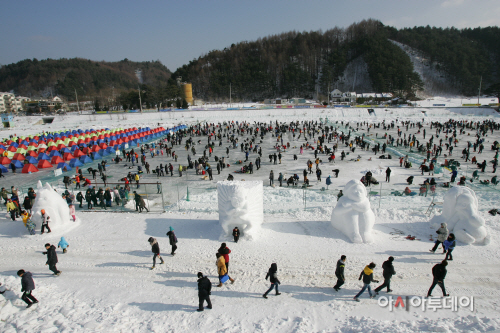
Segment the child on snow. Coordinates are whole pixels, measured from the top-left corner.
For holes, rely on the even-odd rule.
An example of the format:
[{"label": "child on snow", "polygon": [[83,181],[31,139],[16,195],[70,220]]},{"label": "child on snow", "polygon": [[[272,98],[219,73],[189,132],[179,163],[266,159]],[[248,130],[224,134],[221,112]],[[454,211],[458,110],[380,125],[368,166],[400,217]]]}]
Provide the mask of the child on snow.
[{"label": "child on snow", "polygon": [[46,228],[48,229],[48,233],[52,232],[49,226],[50,218],[46,213],[45,209],[42,209],[41,212],[42,221],[41,234],[43,234]]},{"label": "child on snow", "polygon": [[276,263],[272,263],[265,278],[266,280],[270,278],[271,285],[269,289],[263,294],[263,297],[267,299],[267,295],[275,288],[276,288],[276,294],[277,296],[281,294],[280,292],[279,294],[278,288],[279,284],[281,284],[277,276],[277,265]]},{"label": "child on snow", "polygon": [[61,239],[59,243],[58,244],[58,248],[62,248],[63,249],[63,253],[66,253],[67,251],[67,247],[69,247],[69,245],[63,236],[62,238],[61,236]]},{"label": "child on snow", "polygon": [[160,252],[159,245],[156,239],[152,237],[151,236],[148,240],[148,241],[152,247],[152,252],[154,253],[153,260],[153,266],[150,268],[153,269],[155,268],[156,260],[157,256],[161,261],[160,264],[164,264],[164,261],[160,255]]},{"label": "child on snow", "polygon": [[22,299],[23,301],[27,303],[27,308],[30,308],[33,304],[38,303],[38,301],[32,294],[32,290],[36,289],[35,288],[35,285],[32,276],[32,274],[21,269],[17,273],[17,275],[21,277],[21,281],[22,287],[21,292],[23,292]]},{"label": "child on snow", "polygon": [[70,216],[72,216],[74,222],[76,222],[76,219],[75,206],[72,204],[69,205]]},{"label": "child on snow", "polygon": [[32,215],[26,211],[23,210],[21,214],[22,219],[25,226],[28,230],[31,235],[34,235],[35,233],[35,229],[36,225],[35,224],[31,219]]}]

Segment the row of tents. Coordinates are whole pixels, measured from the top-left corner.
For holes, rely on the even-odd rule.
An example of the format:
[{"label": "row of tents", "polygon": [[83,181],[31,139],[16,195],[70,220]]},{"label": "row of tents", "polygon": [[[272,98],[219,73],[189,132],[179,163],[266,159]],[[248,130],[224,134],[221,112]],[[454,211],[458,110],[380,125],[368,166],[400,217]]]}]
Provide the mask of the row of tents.
[{"label": "row of tents", "polygon": [[[68,171],[99,159],[123,149],[153,140],[169,133],[174,133],[179,130],[187,128],[184,124],[170,129],[165,129],[161,127],[152,130],[148,128],[138,129],[134,128],[125,130],[120,129],[114,130],[105,129],[100,132],[87,130],[83,131],[62,132],[57,134],[50,134],[28,138],[15,138],[3,141],[8,147],[0,143],[0,169],[4,172],[8,172],[6,165],[10,168],[22,169],[22,173],[32,173],[44,168],[51,168],[55,165],[64,171]],[[35,148],[23,152],[18,149]],[[64,143],[67,139],[71,140],[68,145]],[[81,136],[89,136],[84,140]],[[17,148],[15,152],[11,147]]]}]

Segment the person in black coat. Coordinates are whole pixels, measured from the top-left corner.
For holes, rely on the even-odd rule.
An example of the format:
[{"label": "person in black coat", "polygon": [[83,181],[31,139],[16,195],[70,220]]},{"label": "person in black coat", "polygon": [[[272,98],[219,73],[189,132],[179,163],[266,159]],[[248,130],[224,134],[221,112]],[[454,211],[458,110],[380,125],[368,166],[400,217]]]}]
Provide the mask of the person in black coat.
[{"label": "person in black coat", "polygon": [[338,260],[335,272],[335,276],[337,277],[337,282],[335,286],[333,287],[337,292],[342,288],[340,288],[344,283],[345,281],[344,272],[346,257],[345,255],[342,255],[340,259]]},{"label": "person in black coat", "polygon": [[35,285],[32,276],[31,272],[26,272],[22,269],[17,272],[17,275],[21,277],[21,283],[22,287],[21,292],[23,292],[23,294],[21,298],[23,301],[27,303],[27,308],[30,308],[33,304],[38,303],[38,300],[32,295],[32,291],[35,289]]},{"label": "person in black coat", "polygon": [[446,293],[444,282],[447,272],[446,265],[447,267],[448,263],[445,259],[440,264],[436,264],[432,269],[433,278],[433,282],[427,294],[427,298],[432,296],[432,291],[436,285],[439,285],[442,290],[443,294],[443,296],[448,296],[450,295]]},{"label": "person in black coat", "polygon": [[46,242],[45,247],[47,251],[42,253],[46,255],[47,255],[47,260],[46,265],[48,265],[50,270],[53,271],[54,275],[60,275],[62,271],[57,270],[56,264],[58,263],[58,260],[56,252],[56,248],[55,246],[48,243],[47,244]]},{"label": "person in black coat", "polygon": [[235,227],[232,232],[233,237],[236,244],[238,241],[240,236],[240,232],[238,228],[239,227]]},{"label": "person in black coat", "polygon": [[174,231],[173,227],[170,226],[170,230],[166,234],[169,238],[169,242],[171,246],[171,254],[172,256],[175,255],[175,250],[176,252],[177,247],[176,243],[178,242]]},{"label": "person in black coat", "polygon": [[390,280],[392,276],[396,274],[393,264],[394,259],[391,255],[386,262],[384,262],[382,266],[383,270],[383,274],[384,280],[383,284],[378,287],[374,290],[376,295],[378,295],[378,292],[384,288],[385,287],[387,287],[387,292],[391,292],[390,285]]},{"label": "person in black coat", "polygon": [[278,288],[279,284],[281,284],[277,276],[277,265],[276,263],[272,263],[265,278],[267,280],[269,277],[271,284],[271,285],[269,289],[263,294],[263,297],[267,299],[267,297],[268,293],[272,291],[275,287],[276,291],[277,296],[281,294],[280,292],[279,294]]},{"label": "person in black coat", "polygon": [[203,305],[205,300],[207,301],[207,307],[208,309],[212,309],[212,304],[210,299],[211,291],[212,286],[210,280],[200,272],[197,273],[198,279],[198,286],[199,308],[196,310],[200,312],[205,310]]},{"label": "person in black coat", "polygon": [[150,268],[153,269],[155,268],[156,260],[157,256],[161,261],[160,264],[164,264],[164,261],[160,255],[160,252],[159,245],[156,239],[152,237],[151,236],[148,240],[148,241],[152,247],[152,252],[154,253],[153,258],[153,266]]}]

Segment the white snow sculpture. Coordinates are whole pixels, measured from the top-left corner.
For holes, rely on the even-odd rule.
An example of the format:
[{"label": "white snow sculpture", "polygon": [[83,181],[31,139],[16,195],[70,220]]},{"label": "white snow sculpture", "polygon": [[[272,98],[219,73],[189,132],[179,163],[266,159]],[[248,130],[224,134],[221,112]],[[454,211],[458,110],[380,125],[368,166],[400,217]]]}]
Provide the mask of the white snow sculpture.
[{"label": "white snow sculpture", "polygon": [[478,212],[478,201],[474,191],[467,187],[463,186],[457,186],[450,189],[445,195],[443,205],[442,214],[434,216],[430,222],[432,227],[438,227],[441,223],[445,222],[450,232],[453,232],[457,240],[467,244],[477,243],[488,244],[491,240],[485,227],[485,222]]},{"label": "white snow sculpture", "polygon": [[371,209],[365,186],[358,180],[351,180],[345,185],[344,194],[338,201],[336,206],[332,212],[331,223],[334,228],[340,231],[350,239],[354,243],[373,243],[372,229],[375,221],[375,215]]},{"label": "white snow sculpture", "polygon": [[34,221],[40,226],[41,220],[41,209],[45,209],[46,213],[50,216],[50,221],[49,225],[51,228],[66,225],[66,224],[71,225],[69,210],[68,204],[59,193],[55,192],[48,182],[43,187],[41,182],[38,181],[36,197],[35,202],[32,209],[35,217]]},{"label": "white snow sculpture", "polygon": [[226,235],[231,235],[234,227],[238,227],[243,238],[254,238],[259,230],[264,218],[263,209],[263,185],[262,181],[221,181],[217,183],[219,215],[219,221]]}]

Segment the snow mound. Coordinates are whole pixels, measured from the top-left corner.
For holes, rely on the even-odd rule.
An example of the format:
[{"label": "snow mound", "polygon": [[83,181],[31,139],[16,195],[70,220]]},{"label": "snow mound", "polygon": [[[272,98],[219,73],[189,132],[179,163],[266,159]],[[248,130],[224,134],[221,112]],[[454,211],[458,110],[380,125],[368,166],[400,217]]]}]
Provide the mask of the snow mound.
[{"label": "snow mound", "polygon": [[52,228],[54,226],[58,228],[62,226],[73,227],[70,217],[69,208],[67,202],[53,189],[49,183],[46,183],[43,187],[41,181],[38,181],[37,190],[37,196],[32,209],[36,217],[41,221],[41,210],[44,208],[50,218],[50,222],[49,226]]},{"label": "snow mound", "polygon": [[473,190],[467,187],[461,186],[451,188],[445,195],[444,198],[442,214],[433,217],[430,222],[432,227],[439,227],[443,222],[447,224],[449,230],[455,234],[456,239],[464,243],[469,244],[476,243],[489,244],[490,237],[485,227],[485,220],[479,215],[478,208],[478,200]]},{"label": "snow mound", "polygon": [[219,216],[219,222],[227,236],[231,235],[231,232],[234,227],[238,227],[243,238],[251,239],[256,237],[264,219],[263,200],[263,185],[262,181],[221,181],[217,183]]},{"label": "snow mound", "polygon": [[351,180],[345,185],[344,194],[339,200],[332,212],[331,223],[334,228],[340,231],[354,243],[373,243],[373,227],[375,220],[375,216],[372,210],[365,186],[358,180]]}]

